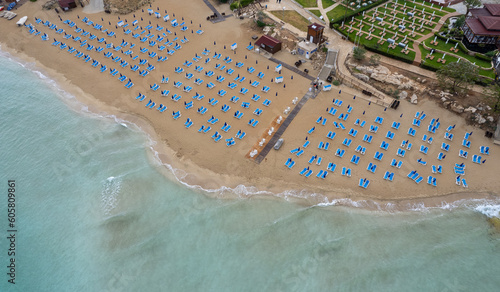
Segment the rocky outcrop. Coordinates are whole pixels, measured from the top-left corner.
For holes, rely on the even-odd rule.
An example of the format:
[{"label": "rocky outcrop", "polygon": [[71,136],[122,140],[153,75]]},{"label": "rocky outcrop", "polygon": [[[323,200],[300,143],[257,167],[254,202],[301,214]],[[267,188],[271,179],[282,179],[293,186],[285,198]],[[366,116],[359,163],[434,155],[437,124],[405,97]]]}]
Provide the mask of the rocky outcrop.
[{"label": "rocky outcrop", "polygon": [[104,4],[104,7],[105,11],[109,11],[110,13],[123,14],[127,14],[137,10],[144,6],[144,5],[149,4],[153,1],[149,0],[103,0]]},{"label": "rocky outcrop", "polygon": [[418,100],[418,98],[416,94],[413,94],[410,98],[410,102],[413,104],[417,104]]},{"label": "rocky outcrop", "polygon": [[359,73],[355,73],[354,75],[353,73],[353,76],[359,79],[364,82],[368,82],[370,78],[367,75]]}]

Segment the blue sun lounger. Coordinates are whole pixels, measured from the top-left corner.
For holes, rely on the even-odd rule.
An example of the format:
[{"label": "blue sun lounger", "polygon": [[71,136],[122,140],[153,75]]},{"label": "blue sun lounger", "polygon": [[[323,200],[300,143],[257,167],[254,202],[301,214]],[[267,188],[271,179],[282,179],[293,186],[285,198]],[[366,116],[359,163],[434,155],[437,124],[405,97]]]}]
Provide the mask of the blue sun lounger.
[{"label": "blue sun lounger", "polygon": [[429,149],[427,146],[421,145],[419,151],[420,152],[424,154],[427,154]]},{"label": "blue sun lounger", "polygon": [[417,119],[413,119],[412,125],[419,127],[421,126],[421,120]]},{"label": "blue sun lounger", "polygon": [[351,139],[345,138],[343,142],[341,143],[344,145],[348,147],[351,145],[352,141]]},{"label": "blue sun lounger", "polygon": [[358,131],[352,128],[351,128],[348,134],[349,135],[353,137],[357,137],[356,136],[358,132]]},{"label": "blue sun lounger", "polygon": [[336,135],[336,133],[331,131],[329,131],[326,137],[330,139],[333,139]]},{"label": "blue sun lounger", "polygon": [[400,122],[396,122],[394,120],[391,126],[393,129],[398,130],[401,124]]},{"label": "blue sun lounger", "polygon": [[365,142],[370,143],[372,142],[373,136],[365,134],[362,140]]},{"label": "blue sun lounger", "polygon": [[366,179],[360,179],[359,182],[359,186],[365,189],[367,188],[370,182],[369,180],[365,178]]},{"label": "blue sun lounger", "polygon": [[375,156],[374,154],[374,159],[380,161],[382,160],[384,153],[383,153],[376,151]]},{"label": "blue sun lounger", "polygon": [[490,154],[489,151],[490,147],[486,146],[480,146],[480,153],[485,155],[489,155]]},{"label": "blue sun lounger", "polygon": [[336,151],[335,156],[336,156],[340,158],[342,158],[344,155],[346,151],[343,149],[338,148]]},{"label": "blue sun lounger", "polygon": [[406,150],[404,150],[400,148],[398,148],[397,152],[397,156],[404,157],[406,153]]},{"label": "blue sun lounger", "polygon": [[412,136],[413,137],[415,136],[416,132],[416,130],[411,127],[408,129],[408,135]]},{"label": "blue sun lounger", "polygon": [[380,147],[381,149],[386,150],[387,150],[390,144],[384,141],[382,141]]},{"label": "blue sun lounger", "polygon": [[454,135],[450,133],[446,132],[445,133],[444,138],[450,141],[454,140],[453,139],[453,137]]},{"label": "blue sun lounger", "polygon": [[378,126],[370,125],[369,132],[373,133],[377,133],[377,132],[379,128]]},{"label": "blue sun lounger", "polygon": [[355,155],[353,155],[350,161],[352,163],[356,165],[358,165],[360,158],[359,156]]},{"label": "blue sun lounger", "polygon": [[386,139],[387,138],[391,140],[394,138],[395,134],[396,133],[394,133],[389,130],[386,135]]}]

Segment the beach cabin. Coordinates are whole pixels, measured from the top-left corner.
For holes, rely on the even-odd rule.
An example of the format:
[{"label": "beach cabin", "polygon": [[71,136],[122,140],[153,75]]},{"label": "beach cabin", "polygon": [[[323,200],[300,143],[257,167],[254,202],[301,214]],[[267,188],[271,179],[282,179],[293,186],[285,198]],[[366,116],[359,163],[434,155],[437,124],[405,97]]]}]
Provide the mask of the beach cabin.
[{"label": "beach cabin", "polygon": [[305,57],[306,59],[310,59],[310,58],[314,52],[315,53],[318,49],[318,45],[310,42],[308,41],[302,41],[298,43],[297,48],[297,53],[301,56]]},{"label": "beach cabin", "polygon": [[278,40],[272,37],[265,35],[264,35],[258,39],[255,43],[255,47],[257,47],[266,51],[273,54],[281,50],[282,43]]},{"label": "beach cabin", "polygon": [[58,0],[59,6],[60,6],[62,10],[67,11],[73,8],[76,8],[77,6],[75,0]]},{"label": "beach cabin", "polygon": [[308,26],[307,38],[306,38],[310,43],[321,44],[324,40],[323,36],[324,26],[321,25],[316,23],[314,23]]}]

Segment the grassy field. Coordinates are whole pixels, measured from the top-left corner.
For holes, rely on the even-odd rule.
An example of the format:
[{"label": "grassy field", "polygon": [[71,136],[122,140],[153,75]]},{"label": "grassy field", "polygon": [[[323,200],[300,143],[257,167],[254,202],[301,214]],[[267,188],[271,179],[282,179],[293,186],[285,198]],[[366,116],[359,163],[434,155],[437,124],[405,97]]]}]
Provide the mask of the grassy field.
[{"label": "grassy field", "polygon": [[342,5],[338,5],[338,6],[331,10],[332,11],[327,12],[327,16],[330,21],[339,17],[341,17],[346,14],[346,9],[348,13],[349,12],[353,10],[347,9]]},{"label": "grassy field", "polygon": [[302,31],[307,31],[307,27],[310,23],[309,21],[294,10],[286,10],[284,11],[270,11],[271,13],[277,17],[285,22],[290,24],[299,29]]},{"label": "grassy field", "polygon": [[336,3],[336,1],[330,0],[320,0],[322,1],[323,9],[325,9]]},{"label": "grassy field", "polygon": [[[442,63],[439,63],[436,61],[444,55],[441,53],[433,53],[434,59],[432,60],[424,58],[430,53],[430,51],[425,49],[421,44],[419,47],[422,55],[422,63],[424,63],[428,66],[430,66],[436,69],[440,69],[443,65]],[[495,74],[494,70],[485,70],[480,67],[478,71],[479,75],[491,78],[495,78]],[[444,58],[446,61],[445,65],[451,62],[457,62],[458,58],[455,57],[448,54]],[[477,66],[478,62],[476,62]]]},{"label": "grassy field", "polygon": [[297,2],[304,7],[318,7],[317,2],[316,0],[296,0],[296,2]]},{"label": "grassy field", "polygon": [[321,16],[321,12],[318,10],[309,10],[310,12],[319,17]]},{"label": "grassy field", "polygon": [[[459,49],[459,50],[456,54],[454,51],[453,54],[460,56],[460,57],[468,60],[472,63],[475,63],[474,62],[479,66],[485,68],[489,68],[492,66],[491,62],[468,55],[467,53]],[[424,42],[427,47],[437,49],[448,53],[452,53],[449,49],[455,46],[456,45],[450,42],[447,45],[445,40],[437,39],[438,43],[438,45],[431,45],[430,43],[434,38],[433,39],[432,37],[428,39],[424,41]]]}]

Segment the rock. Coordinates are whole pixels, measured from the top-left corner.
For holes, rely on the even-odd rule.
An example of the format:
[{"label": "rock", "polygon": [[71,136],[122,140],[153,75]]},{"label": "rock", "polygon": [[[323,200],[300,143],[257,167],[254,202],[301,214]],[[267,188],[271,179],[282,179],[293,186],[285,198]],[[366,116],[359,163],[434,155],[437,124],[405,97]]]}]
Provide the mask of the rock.
[{"label": "rock", "polygon": [[368,82],[370,78],[370,77],[364,74],[359,73],[355,73],[354,75],[353,73],[353,76],[359,79],[364,82]]},{"label": "rock", "polygon": [[486,105],[485,107],[487,111],[491,111],[492,108],[490,106]]},{"label": "rock", "polygon": [[416,81],[419,82],[421,82],[421,78],[419,77],[417,77]]},{"label": "rock", "polygon": [[404,91],[402,91],[401,93],[400,91],[399,98],[402,99],[406,99],[408,96],[408,92]]},{"label": "rock", "polygon": [[464,111],[464,107],[456,103],[452,103],[450,109],[455,112],[458,113],[463,113]]},{"label": "rock", "polygon": [[494,121],[494,117],[490,116],[489,115],[486,119],[490,122],[493,122]]},{"label": "rock", "polygon": [[477,109],[471,106],[470,106],[463,111],[466,112],[474,113],[478,110]]},{"label": "rock", "polygon": [[426,79],[422,79],[421,84],[425,84],[427,80]]},{"label": "rock", "polygon": [[376,67],[376,71],[377,70],[379,74],[383,74],[387,75],[391,74],[390,70],[386,67],[381,65],[379,65]]},{"label": "rock", "polygon": [[447,98],[443,97],[441,97],[441,101],[444,102],[448,101],[447,100]]},{"label": "rock", "polygon": [[480,115],[478,115],[477,117],[476,115],[476,120],[478,124],[484,124],[486,121],[487,120]]},{"label": "rock", "polygon": [[418,100],[418,98],[416,94],[413,94],[410,98],[410,102],[413,104],[417,104]]}]

